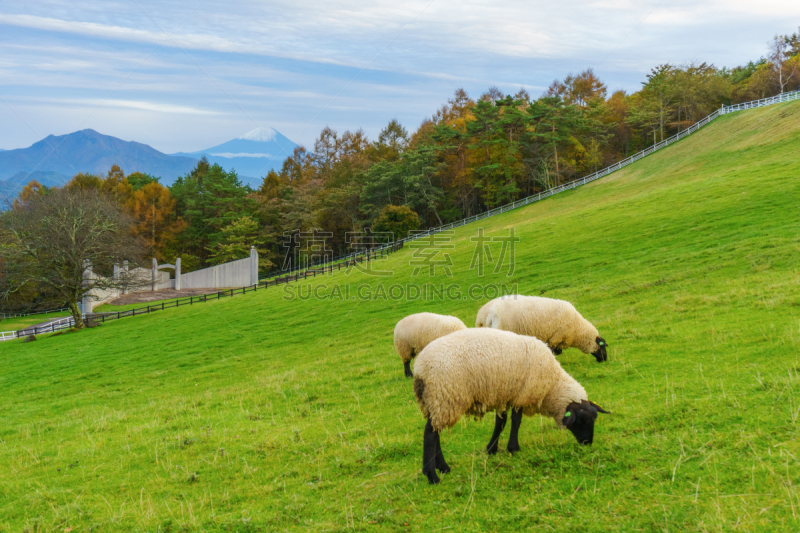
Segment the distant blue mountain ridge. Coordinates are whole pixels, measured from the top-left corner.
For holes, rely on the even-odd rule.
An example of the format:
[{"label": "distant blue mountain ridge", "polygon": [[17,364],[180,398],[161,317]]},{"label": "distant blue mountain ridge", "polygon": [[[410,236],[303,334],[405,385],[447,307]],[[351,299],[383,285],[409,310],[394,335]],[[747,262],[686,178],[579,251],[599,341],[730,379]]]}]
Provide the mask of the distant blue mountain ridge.
[{"label": "distant blue mountain ridge", "polygon": [[159,177],[162,184],[171,185],[177,178],[190,172],[204,155],[212,164],[217,163],[227,171],[236,170],[242,182],[256,188],[269,170],[280,166],[283,160],[291,154],[297,145],[272,128],[257,128],[238,138],[208,149],[190,153],[165,154],[147,145],[101,134],[91,129],[87,129],[60,136],[50,135],[27,148],[8,150],[0,149],[0,201],[0,210],[28,183],[35,178],[41,185],[53,186],[62,185],[79,171],[104,176],[113,164],[118,164],[126,174],[138,171]]}]

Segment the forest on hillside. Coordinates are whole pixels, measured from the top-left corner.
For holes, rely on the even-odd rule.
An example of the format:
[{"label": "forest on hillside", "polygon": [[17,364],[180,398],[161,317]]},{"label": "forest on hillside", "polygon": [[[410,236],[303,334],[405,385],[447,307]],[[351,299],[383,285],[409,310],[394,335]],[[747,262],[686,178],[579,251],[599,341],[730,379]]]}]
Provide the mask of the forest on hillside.
[{"label": "forest on hillside", "polygon": [[[181,256],[184,272],[248,256],[251,244],[259,248],[262,274],[283,267],[286,236],[295,233],[309,239],[322,235],[332,255],[351,252],[348,232],[391,232],[399,239],[411,231],[458,220],[582,177],[677,133],[724,105],[759,99],[800,88],[800,33],[796,34],[774,37],[764,58],[729,70],[705,63],[656,66],[636,93],[610,92],[592,68],[553,82],[544,93],[535,98],[523,89],[508,95],[493,86],[475,99],[461,88],[413,132],[392,119],[373,141],[362,130],[341,132],[325,127],[312,147],[297,147],[285,160],[280,170],[268,172],[258,190],[242,185],[236,174],[204,161],[168,188],[155,177],[139,173],[127,175],[116,165],[104,177],[78,173],[64,188],[75,190],[98,189],[113,198],[125,211],[148,256],[168,263]],[[22,190],[11,209],[24,209],[34,196],[48,194],[49,189],[33,181]],[[3,307],[22,304],[11,295]]]}]

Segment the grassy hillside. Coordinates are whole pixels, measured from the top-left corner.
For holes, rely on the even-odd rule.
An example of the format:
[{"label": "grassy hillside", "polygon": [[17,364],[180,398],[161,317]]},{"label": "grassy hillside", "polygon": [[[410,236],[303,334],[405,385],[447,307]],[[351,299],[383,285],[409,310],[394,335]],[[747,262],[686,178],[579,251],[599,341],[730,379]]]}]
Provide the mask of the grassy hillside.
[{"label": "grassy hillside", "polygon": [[[389,278],[339,273],[297,285],[303,294],[322,283],[317,294],[330,294],[337,283],[373,296],[363,301],[286,298],[282,288],[110,323],[99,328],[28,343],[0,343],[0,531],[516,531],[524,528],[582,531],[787,531],[800,529],[800,445],[797,438],[800,409],[800,157],[800,103],[726,115],[692,137],[596,183],[482,222],[486,236],[503,236],[513,227],[520,240],[513,276],[469,270],[478,224],[458,229],[452,239],[452,276],[412,276],[412,251],[408,247],[375,266],[395,273]],[[525,418],[520,433],[521,454],[487,457],[485,451],[493,420],[463,421],[441,439],[452,473],[431,487],[420,473],[423,422],[392,346],[393,325],[404,315],[424,310],[455,315],[471,325],[484,299],[469,299],[469,286],[496,284],[572,301],[611,344],[608,364],[567,349],[559,361],[611,415],[600,415],[592,447],[579,447],[570,433],[556,430],[551,419]],[[379,285],[452,284],[451,297],[411,301],[382,299]]]},{"label": "grassy hillside", "polygon": [[68,317],[70,313],[64,312],[51,313],[25,316],[23,317],[10,317],[0,321],[0,331],[12,331],[21,329],[45,322],[55,319]]}]

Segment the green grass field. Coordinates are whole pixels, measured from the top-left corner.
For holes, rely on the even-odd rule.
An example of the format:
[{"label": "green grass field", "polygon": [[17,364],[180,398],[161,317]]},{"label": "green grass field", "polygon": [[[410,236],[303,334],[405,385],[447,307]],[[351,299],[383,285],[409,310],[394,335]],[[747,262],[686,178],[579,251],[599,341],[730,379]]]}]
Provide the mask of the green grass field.
[{"label": "green grass field", "polygon": [[[455,231],[452,276],[413,276],[409,246],[374,266],[395,273],[390,278],[340,273],[295,285],[303,298],[285,299],[284,287],[109,323],[101,327],[28,343],[0,343],[0,531],[522,531],[797,531],[800,527],[800,419],[800,288],[800,103],[726,115],[692,137],[590,185]],[[393,326],[402,316],[423,310],[457,315],[470,326],[484,300],[468,298],[470,285],[516,284],[519,292],[571,300],[610,344],[608,364],[567,349],[559,361],[612,414],[599,417],[592,447],[579,447],[571,434],[538,417],[524,419],[520,433],[521,454],[505,453],[506,429],[498,456],[485,455],[494,420],[464,420],[440,438],[452,472],[432,487],[421,474],[423,421],[392,345]],[[470,270],[474,237],[482,225],[487,236],[503,236],[513,227],[519,239],[513,276]],[[383,299],[380,286],[426,284],[452,286],[450,297],[414,301]],[[310,286],[329,296],[338,283],[372,297],[361,301],[305,298]]]},{"label": "green grass field", "polygon": [[57,313],[52,313],[33,315],[21,317],[11,317],[0,321],[0,331],[7,331],[18,330],[54,319],[59,318],[64,318],[69,316],[69,312],[55,312]]},{"label": "green grass field", "polygon": [[[168,299],[146,302],[142,302],[130,304],[115,305],[105,304],[98,306],[93,309],[93,313],[112,313],[131,310],[134,309],[143,309],[149,306],[154,307],[159,306],[163,303],[170,304],[179,298],[170,298]],[[184,298],[180,298],[182,301]]]}]

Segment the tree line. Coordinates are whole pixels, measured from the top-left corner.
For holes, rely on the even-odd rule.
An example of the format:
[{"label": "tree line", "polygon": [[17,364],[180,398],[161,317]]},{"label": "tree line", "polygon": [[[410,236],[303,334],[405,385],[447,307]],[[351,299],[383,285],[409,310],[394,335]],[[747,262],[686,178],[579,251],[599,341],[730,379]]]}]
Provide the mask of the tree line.
[{"label": "tree line", "polygon": [[[256,190],[242,183],[236,173],[201,160],[192,171],[165,187],[158,178],[137,172],[127,175],[115,164],[105,177],[78,173],[63,187],[63,191],[97,191],[114,202],[128,222],[127,230],[141,246],[141,256],[171,263],[180,255],[184,272],[248,256],[251,244],[259,249],[262,273],[284,267],[287,235],[322,235],[332,255],[352,252],[350,232],[390,232],[398,239],[413,231],[458,220],[585,176],[681,131],[723,105],[768,97],[800,88],[800,33],[773,38],[763,58],[732,69],[697,62],[684,65],[661,64],[650,71],[640,90],[629,94],[622,90],[611,92],[591,68],[555,81],[536,99],[524,89],[507,95],[494,86],[475,99],[461,89],[411,133],[394,119],[371,141],[362,130],[338,132],[326,126],[311,148],[297,147],[277,170],[270,170]],[[35,200],[54,192],[33,181],[21,191],[10,212],[23,210]],[[32,296],[4,292],[4,307],[18,305]]]}]

